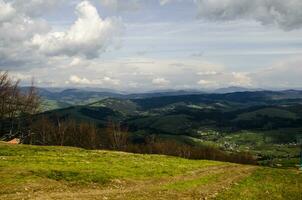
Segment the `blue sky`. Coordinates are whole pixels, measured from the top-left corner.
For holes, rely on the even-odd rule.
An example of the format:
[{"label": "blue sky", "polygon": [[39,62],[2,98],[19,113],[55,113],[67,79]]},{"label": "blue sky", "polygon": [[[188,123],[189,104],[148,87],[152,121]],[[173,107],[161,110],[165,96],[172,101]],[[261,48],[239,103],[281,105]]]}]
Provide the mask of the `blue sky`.
[{"label": "blue sky", "polygon": [[0,70],[8,70],[17,79],[22,79],[22,83],[26,84],[34,77],[37,85],[44,87],[93,87],[110,88],[128,91],[141,91],[161,89],[209,89],[222,87],[235,86],[258,88],[302,88],[302,29],[302,2],[298,0],[270,0],[264,1],[230,0],[100,0],[82,1],[78,0],[68,1],[61,0],[43,1],[0,0]]}]

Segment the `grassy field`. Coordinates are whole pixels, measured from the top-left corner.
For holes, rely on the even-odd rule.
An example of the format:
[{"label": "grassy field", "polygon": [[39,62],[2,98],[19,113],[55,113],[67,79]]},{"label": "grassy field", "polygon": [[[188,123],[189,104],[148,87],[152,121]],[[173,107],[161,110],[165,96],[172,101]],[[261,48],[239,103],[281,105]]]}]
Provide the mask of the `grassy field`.
[{"label": "grassy field", "polygon": [[302,199],[302,173],[296,170],[289,170],[268,168],[211,161],[195,160],[189,160],[173,157],[154,155],[141,155],[118,152],[102,151],[90,151],[76,148],[64,147],[46,147],[19,145],[11,145],[0,142],[0,199],[109,199],[217,199]]}]

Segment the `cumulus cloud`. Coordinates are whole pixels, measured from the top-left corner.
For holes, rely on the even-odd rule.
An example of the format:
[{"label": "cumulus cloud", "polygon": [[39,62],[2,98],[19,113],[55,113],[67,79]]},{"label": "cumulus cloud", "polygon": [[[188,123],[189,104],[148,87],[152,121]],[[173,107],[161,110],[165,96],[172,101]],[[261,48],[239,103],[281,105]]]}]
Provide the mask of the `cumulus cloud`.
[{"label": "cumulus cloud", "polygon": [[103,82],[111,85],[119,85],[120,84],[120,80],[109,77],[104,77],[103,80]]},{"label": "cumulus cloud", "polygon": [[166,78],[154,78],[152,81],[153,84],[159,86],[165,86],[169,84],[170,82],[171,81],[164,79]]},{"label": "cumulus cloud", "polygon": [[200,80],[196,83],[199,85],[203,88],[214,88],[225,87],[234,86],[249,87],[253,86],[252,83],[252,79],[249,75],[248,73],[238,72],[231,72],[223,71],[219,72],[213,71],[206,71],[196,73],[204,78]]},{"label": "cumulus cloud", "polygon": [[47,67],[58,64],[57,58],[65,57],[65,67],[84,66],[88,63],[87,59],[98,57],[101,52],[106,50],[112,46],[111,44],[118,40],[118,36],[122,28],[121,21],[115,18],[102,19],[93,5],[87,1],[80,2],[76,8],[76,13],[79,17],[70,28],[65,31],[59,32],[54,32],[47,20],[43,19],[43,13],[54,8],[58,8],[58,4],[64,0],[45,1],[47,0],[31,0],[27,1],[19,0],[8,0],[6,1],[0,0],[0,70],[8,70],[24,68]]},{"label": "cumulus cloud", "polygon": [[1,23],[5,21],[10,20],[15,14],[15,10],[10,3],[7,3],[2,0],[0,0],[0,23]]},{"label": "cumulus cloud", "polygon": [[[145,6],[150,6],[148,12],[123,13],[127,20],[126,45],[122,51],[112,53],[109,51],[100,58],[96,58],[104,51],[111,50],[112,45],[119,35],[122,26],[120,20],[115,18],[103,18],[92,4],[87,1],[43,0],[0,0],[0,70],[18,71],[15,76],[29,81],[32,74],[47,87],[50,83],[56,86],[68,85],[111,87],[124,90],[131,89],[139,91],[167,87],[176,89],[181,88],[193,88],[197,89],[233,86],[254,87],[301,87],[302,61],[298,58],[274,64],[269,68],[262,70],[254,69],[264,68],[263,63],[262,51],[284,51],[287,56],[300,53],[300,30],[289,32],[273,29],[267,29],[254,22],[246,27],[241,25],[247,21],[232,23],[212,23],[188,22],[188,26],[184,30],[190,29],[172,37],[163,35],[161,29],[148,24],[150,20],[161,21],[162,15],[155,16],[151,15],[149,20],[149,10],[175,2],[190,3],[194,2],[203,8],[199,8],[200,17],[206,20],[223,21],[242,19],[255,20],[264,24],[274,24],[289,31],[300,26],[300,13],[295,11],[300,7],[300,1],[288,0],[286,5],[282,0],[256,0],[252,1],[242,0],[157,0],[153,2],[146,0],[91,0],[101,10],[105,6],[114,10],[134,11]],[[73,22],[68,21],[74,17],[69,13],[54,16],[44,12],[55,8],[59,11],[69,11],[71,5],[76,7],[77,19]],[[167,26],[169,30],[179,26],[179,22],[170,25],[168,21],[159,26]],[[265,59],[265,63],[271,63],[275,58],[268,53]],[[178,5],[174,5],[163,9],[173,13]],[[182,12],[190,12],[191,6],[185,6]],[[252,57],[241,56],[249,51],[253,52]],[[199,52],[200,46],[204,47],[207,54]],[[117,14],[113,12],[105,12],[104,16]],[[240,35],[243,29],[250,34]],[[147,55],[142,49],[150,49]],[[186,52],[182,56],[178,50]],[[137,16],[143,18],[132,20]],[[179,18],[176,12],[175,20]],[[204,32],[201,35],[197,29]]]},{"label": "cumulus cloud", "polygon": [[74,67],[81,66],[86,63],[81,59],[82,58],[76,57],[72,59],[69,65],[70,67]]},{"label": "cumulus cloud", "polygon": [[80,77],[76,75],[72,75],[68,78],[70,79],[64,83],[69,84],[86,85],[97,85],[112,86],[116,86],[120,84],[120,80],[116,79],[106,76],[104,78],[100,79],[89,79],[85,77]]},{"label": "cumulus cloud", "polygon": [[48,25],[46,21],[38,19],[37,20],[24,16],[19,16],[14,19],[10,22],[3,23],[0,27],[0,39],[8,45],[11,45],[11,42],[24,42],[30,39],[34,34],[39,33],[44,33],[48,31],[49,31],[50,27]]},{"label": "cumulus cloud", "polygon": [[233,80],[230,84],[233,86],[251,86],[252,80],[247,74],[248,73],[232,72]]},{"label": "cumulus cloud", "polygon": [[211,80],[202,80],[204,79],[200,80],[196,83],[199,85],[203,88],[214,88],[218,86],[217,82],[213,80],[209,81]]},{"label": "cumulus cloud", "polygon": [[[4,1],[0,0],[0,69],[8,70],[9,69],[23,67],[28,63],[32,65],[34,63],[39,63],[41,59],[39,55],[26,45],[26,42],[32,38],[34,34],[39,33],[44,33],[49,32],[50,28],[47,22],[40,18],[33,18],[27,15],[22,10],[18,10],[15,6],[14,1]],[[27,0],[19,3],[27,4]]]},{"label": "cumulus cloud", "polygon": [[115,36],[119,35],[121,30],[121,24],[120,20],[114,18],[102,19],[99,15],[97,10],[91,3],[87,1],[83,1],[77,5],[76,9],[76,13],[78,17],[77,21],[65,32],[51,32],[47,34],[42,35],[38,34],[34,36],[32,40],[32,44],[39,49],[39,50],[47,55],[59,55],[76,56],[74,55],[84,56],[88,58],[93,58],[98,57],[101,51],[105,51],[109,44],[114,40]]},{"label": "cumulus cloud", "polygon": [[302,0],[286,0],[288,1],[280,0],[194,0],[198,7],[199,15],[201,18],[214,21],[226,21],[242,19],[252,19],[260,22],[265,25],[271,24],[279,26],[283,29],[288,30],[297,29],[302,27]]},{"label": "cumulus cloud", "polygon": [[4,0],[0,0],[0,41],[6,45],[12,42],[17,42],[24,41],[28,39],[34,35],[34,33],[39,33],[49,31],[49,27],[46,21],[39,18],[35,19],[30,17],[20,10],[14,7],[14,2],[9,2],[7,4]]},{"label": "cumulus cloud", "polygon": [[67,83],[78,84],[91,84],[91,81],[86,78],[82,78],[77,76],[78,75],[71,75],[69,79],[69,82]]}]

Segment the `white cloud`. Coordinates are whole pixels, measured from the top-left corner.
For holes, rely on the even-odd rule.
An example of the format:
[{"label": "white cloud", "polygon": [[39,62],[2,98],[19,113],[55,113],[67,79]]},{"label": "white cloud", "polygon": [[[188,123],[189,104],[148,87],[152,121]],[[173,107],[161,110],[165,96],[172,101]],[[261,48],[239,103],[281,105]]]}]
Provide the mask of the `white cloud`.
[{"label": "white cloud", "polygon": [[120,80],[111,78],[112,77],[104,77],[103,80],[103,82],[111,85],[119,85],[120,84]]},{"label": "white cloud", "polygon": [[[44,33],[49,31],[50,29],[46,21],[40,18],[32,18],[25,14],[22,10],[18,10],[15,6],[14,1],[4,1],[0,0],[0,68],[6,70],[13,68],[25,67],[27,63],[33,66],[41,61],[41,57],[34,51],[30,47],[26,45],[26,42],[32,38],[34,34],[39,33]],[[28,2],[24,1],[23,0],[23,4]]]},{"label": "white cloud", "polygon": [[74,57],[76,58],[73,58],[69,65],[71,67],[77,66],[81,66],[83,62],[84,61],[80,58],[78,57]]},{"label": "white cloud", "polygon": [[220,72],[212,71],[205,71],[201,72],[196,73],[201,76],[207,76],[216,75]]},{"label": "white cloud", "polygon": [[215,88],[224,87],[235,86],[248,87],[252,87],[252,78],[248,76],[250,75],[248,73],[238,72],[232,72],[222,71],[218,72],[214,71],[210,71],[206,72],[198,73],[198,74],[204,77],[196,83],[199,85],[203,88]]},{"label": "white cloud", "polygon": [[245,73],[236,72],[232,72],[233,80],[230,84],[230,85],[235,86],[245,86],[245,87],[253,85],[252,84],[252,79]]},{"label": "white cloud", "polygon": [[105,51],[108,46],[116,36],[120,34],[121,28],[121,24],[120,20],[116,19],[110,19],[110,18],[103,20],[99,15],[97,10],[91,3],[87,1],[83,1],[77,5],[76,9],[76,13],[78,17],[77,21],[65,32],[52,32],[45,35],[38,34],[34,36],[32,40],[32,44],[38,48],[39,50],[47,55],[63,55],[72,56],[77,55],[84,56],[88,58],[93,58],[98,57],[101,51]]},{"label": "white cloud", "polygon": [[295,57],[274,63],[271,67],[268,67],[262,70],[259,70],[255,72],[250,74],[251,79],[252,77],[253,83],[252,83],[255,87],[272,88],[298,88],[302,89],[301,83],[302,69],[302,55],[298,56],[300,57]]},{"label": "white cloud", "polygon": [[16,81],[20,80],[24,82],[28,81],[26,82],[28,82],[34,78],[30,75],[26,74],[25,74],[18,72],[13,72],[15,73],[10,73],[11,76],[14,81]]},{"label": "white cloud", "polygon": [[15,10],[10,3],[7,3],[2,0],[0,0],[0,25],[3,22],[10,20],[15,14],[16,11]]},{"label": "white cloud", "polygon": [[37,19],[37,20],[29,18],[30,17],[24,16],[18,16],[10,22],[3,23],[0,27],[0,40],[1,40],[10,44],[6,44],[11,46],[11,42],[16,43],[14,42],[18,42],[18,45],[23,44],[22,42],[24,42],[28,40],[36,33],[43,33],[48,31],[49,27],[47,23],[43,20]]},{"label": "white cloud", "polygon": [[[40,18],[33,18],[29,16],[21,10],[17,8],[14,1],[8,1],[8,3],[2,0],[0,0],[0,45],[4,43],[6,47],[14,43],[18,43],[18,46],[22,45],[22,43],[32,37],[36,33],[43,33],[51,30],[46,21]],[[29,2],[22,1],[18,6],[29,3]]]},{"label": "white cloud", "polygon": [[89,79],[85,77],[80,77],[76,75],[72,75],[68,78],[70,79],[64,83],[69,84],[83,85],[87,85],[110,86],[116,86],[120,84],[120,80],[111,78],[111,77],[106,76],[102,79]]},{"label": "white cloud", "polygon": [[[272,0],[238,1],[233,0],[156,0],[152,1],[146,0],[91,0],[91,2],[98,3],[96,7],[87,1],[75,0],[70,1],[60,0],[0,0],[0,70],[16,71],[16,77],[29,81],[31,76],[35,76],[44,87],[50,83],[60,87],[67,81],[69,86],[77,85],[111,87],[119,89],[152,90],[157,87],[182,88],[210,88],[225,87],[233,85],[247,87],[301,87],[302,62],[300,58],[270,64],[276,59],[280,60],[293,55],[301,54],[301,30],[287,32],[273,28],[264,27],[255,21],[265,24],[275,24],[287,30],[300,27],[300,12],[296,12],[302,1],[290,1]],[[107,10],[110,8],[117,11],[134,11],[142,7],[147,9],[141,12],[119,14],[126,19],[127,27],[124,48],[118,51],[111,52],[115,39],[119,39],[120,27],[120,21],[115,18],[105,18],[99,16],[110,16],[118,13]],[[204,8],[199,8],[201,18],[207,21],[190,21],[188,12],[192,12],[194,2],[200,5],[204,2],[208,2]],[[73,23],[73,16],[69,11],[76,5],[77,18]],[[218,21],[238,20],[240,21],[224,23],[208,23],[209,20]],[[175,1],[175,5],[159,8],[160,4],[165,5]],[[176,14],[163,22],[161,18],[167,15]],[[101,10],[105,7],[105,12],[99,14],[95,7]],[[183,23],[175,21],[185,16]],[[50,14],[47,10],[53,10],[55,14]],[[270,68],[264,69],[268,64]],[[104,51],[108,52],[99,56]],[[182,10],[178,13],[180,6]]]},{"label": "white cloud", "polygon": [[198,84],[203,88],[214,88],[218,86],[216,81],[204,80],[200,80],[196,83]]},{"label": "white cloud", "polygon": [[300,28],[302,27],[302,1],[300,0],[238,0],[194,0],[198,7],[200,18],[216,21],[226,21],[244,19],[252,19],[260,22],[265,25],[269,24],[276,25],[286,30],[290,30]]},{"label": "white cloud", "polygon": [[91,81],[85,78],[82,78],[75,75],[71,75],[69,79],[69,82],[66,83],[79,84],[91,84]]},{"label": "white cloud", "polygon": [[169,84],[170,82],[171,81],[164,79],[166,78],[154,78],[152,81],[153,84],[156,85],[161,86],[165,86]]}]

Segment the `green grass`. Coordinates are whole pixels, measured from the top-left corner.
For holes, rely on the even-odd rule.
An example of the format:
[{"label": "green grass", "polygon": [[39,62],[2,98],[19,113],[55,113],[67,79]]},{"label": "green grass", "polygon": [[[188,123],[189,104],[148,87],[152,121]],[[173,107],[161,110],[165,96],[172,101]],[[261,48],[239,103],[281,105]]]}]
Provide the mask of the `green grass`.
[{"label": "green grass", "polygon": [[189,189],[193,189],[202,185],[204,185],[210,182],[214,182],[222,175],[220,174],[213,174],[204,177],[191,180],[187,180],[175,182],[176,183],[169,184],[164,187],[164,189],[170,189],[180,191],[188,190]]},{"label": "green grass", "polygon": [[220,194],[217,199],[226,200],[232,199],[253,200],[265,200],[272,199],[270,200],[285,199],[290,199],[295,200],[302,199],[302,177],[301,172],[288,170],[267,168],[259,168],[250,176],[243,180],[238,184],[229,190],[225,192]]},{"label": "green grass", "polygon": [[53,147],[22,145],[11,145],[0,142],[0,199],[97,199],[101,196],[105,196],[109,199],[197,199],[201,197],[209,197],[213,194],[218,194],[218,199],[301,199],[301,191],[302,175],[296,170],[290,170],[267,168],[203,160],[190,160],[174,157],[155,155],[144,155],[110,151],[93,151],[69,147]]},{"label": "green grass", "polygon": [[140,155],[116,152],[102,151],[90,151],[81,149],[66,147],[46,147],[19,145],[16,146],[0,143],[0,170],[1,177],[0,184],[14,182],[15,177],[10,174],[18,175],[18,179],[23,180],[29,179],[46,178],[56,180],[64,180],[79,183],[88,183],[92,182],[101,183],[105,183],[113,179],[121,178],[125,179],[129,178],[136,179],[157,178],[181,174],[204,167],[212,165],[220,165],[224,163],[209,161],[196,161],[183,159],[174,157],[151,155]]}]

